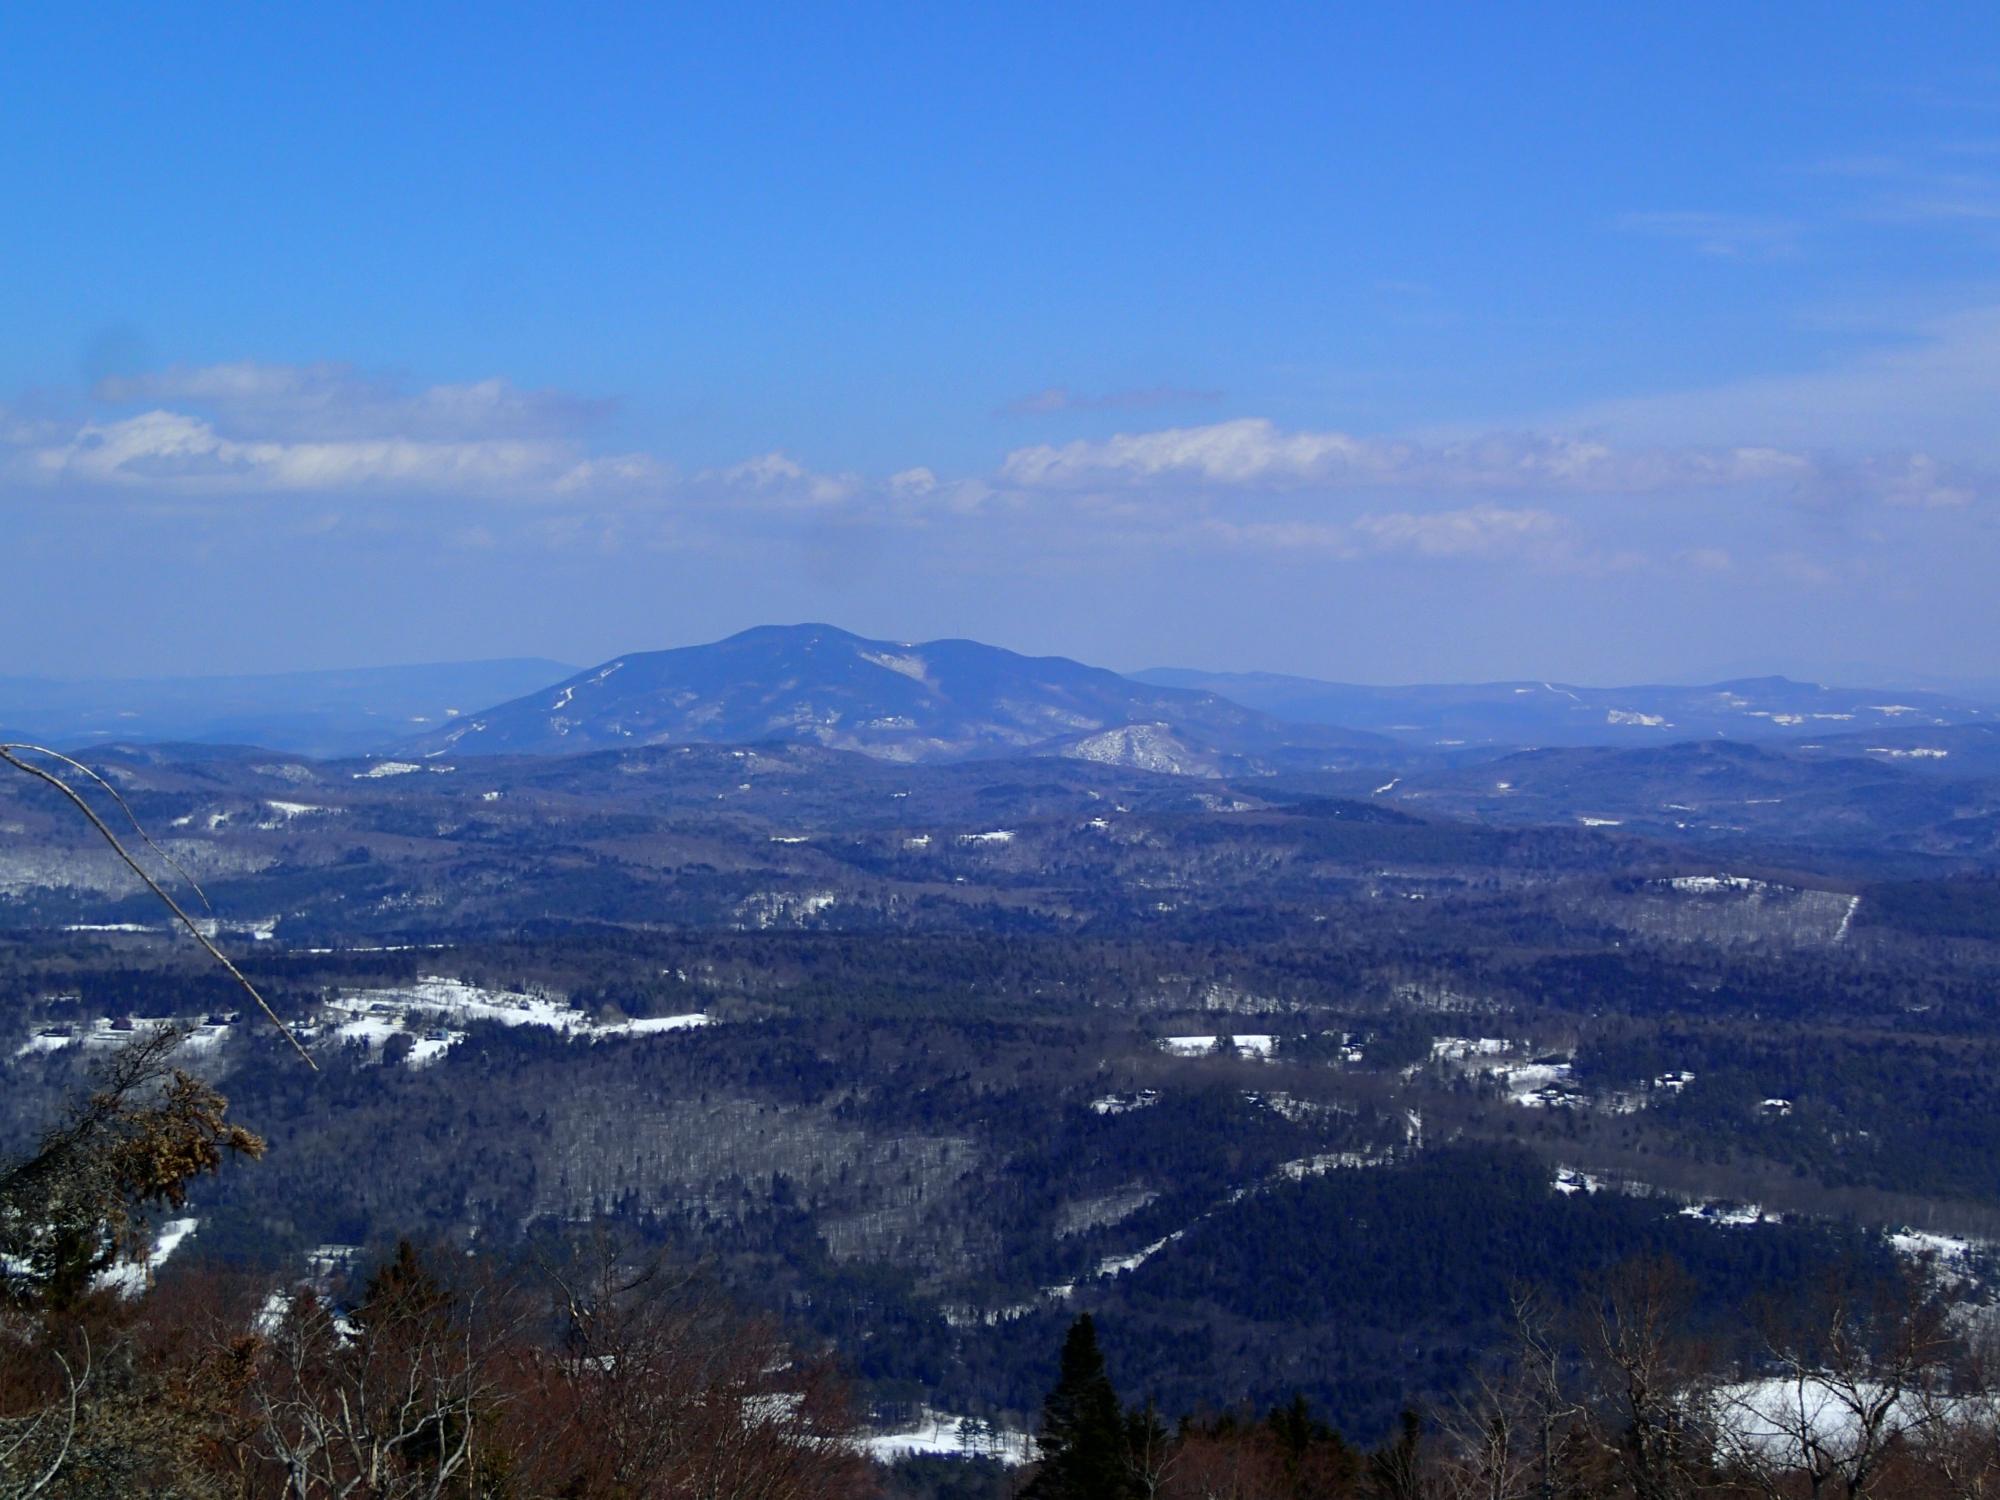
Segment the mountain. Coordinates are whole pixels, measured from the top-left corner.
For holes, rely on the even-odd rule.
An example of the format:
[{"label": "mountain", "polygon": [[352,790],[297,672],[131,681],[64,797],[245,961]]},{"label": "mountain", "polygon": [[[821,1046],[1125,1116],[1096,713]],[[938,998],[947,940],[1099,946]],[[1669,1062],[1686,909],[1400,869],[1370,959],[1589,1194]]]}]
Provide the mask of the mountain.
[{"label": "mountain", "polygon": [[[709,645],[629,654],[412,740],[410,753],[429,755],[567,753],[647,744],[800,741],[902,761],[940,761],[1043,751],[1145,769],[1201,774],[1249,768],[1244,758],[1300,746],[1353,750],[1386,745],[1378,737],[1285,723],[1206,691],[1148,685],[1060,657],[1030,657],[969,640],[898,643],[866,639],[824,624],[758,627]],[[1146,732],[1105,735],[1132,725]]]},{"label": "mountain", "polygon": [[[2000,749],[1993,731],[1973,726],[1904,736],[1868,735],[1801,746],[1709,739],[1646,747],[1568,746],[1522,750],[1472,763],[1416,770],[1374,790],[1373,801],[1411,813],[1497,825],[1578,826],[1673,842],[1835,849],[1874,859],[1892,854],[1941,859],[1991,859],[2000,848]],[[1352,777],[1333,783],[1334,791],[1354,791]]]},{"label": "mountain", "polygon": [[143,679],[56,680],[0,677],[0,721],[13,736],[71,748],[113,743],[251,744],[274,750],[322,756],[352,755],[382,748],[471,707],[524,692],[574,671],[571,665],[540,659],[497,660],[260,675]]},{"label": "mountain", "polygon": [[1134,674],[1134,681],[1221,695],[1285,720],[1378,732],[1411,744],[1435,746],[1642,745],[1711,738],[1799,740],[1879,728],[1901,730],[2000,721],[2000,709],[1965,699],[1912,690],[1829,687],[1777,677],[1748,678],[1701,686],[1650,685],[1597,688],[1539,681],[1457,685],[1365,686],[1262,673],[1211,673],[1182,669],[1155,669]]}]

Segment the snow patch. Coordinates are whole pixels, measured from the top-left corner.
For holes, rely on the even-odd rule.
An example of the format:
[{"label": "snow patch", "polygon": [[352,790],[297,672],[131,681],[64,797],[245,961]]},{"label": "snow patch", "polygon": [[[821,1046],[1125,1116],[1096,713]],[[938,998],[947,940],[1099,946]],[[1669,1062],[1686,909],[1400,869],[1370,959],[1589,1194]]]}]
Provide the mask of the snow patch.
[{"label": "snow patch", "polygon": [[266,799],[265,806],[275,815],[260,824],[260,828],[267,830],[283,827],[301,818],[334,813],[340,810],[315,805],[279,800]]},{"label": "snow patch", "polygon": [[339,1020],[334,1035],[375,1048],[410,1028],[405,1021],[410,1015],[431,1016],[444,1023],[420,1035],[409,1059],[413,1068],[433,1061],[462,1039],[465,1024],[484,1020],[508,1026],[540,1026],[577,1040],[598,1040],[686,1030],[713,1024],[711,1017],[698,1013],[599,1023],[562,998],[543,992],[519,992],[486,989],[457,979],[429,975],[408,986],[351,991],[328,1002],[326,1009]]},{"label": "snow patch", "polygon": [[[1209,1055],[1216,1051],[1219,1036],[1212,1034],[1161,1037],[1159,1044],[1162,1050],[1173,1056],[1184,1057],[1197,1057]],[[1239,1034],[1228,1037],[1237,1055],[1270,1060],[1275,1048],[1276,1036],[1267,1034]]]},{"label": "snow patch", "polygon": [[1155,1090],[1145,1089],[1133,1094],[1110,1094],[1091,1101],[1087,1106],[1092,1113],[1103,1116],[1127,1113],[1154,1106],[1160,1102],[1160,1096]]},{"label": "snow patch", "polygon": [[858,653],[863,661],[918,682],[928,682],[926,665],[923,659],[916,655],[900,656],[888,653],[875,653],[865,651]]},{"label": "snow patch", "polygon": [[154,1274],[197,1228],[198,1220],[191,1217],[168,1220],[162,1225],[144,1261],[122,1261],[100,1273],[96,1280],[97,1286],[128,1298],[140,1295],[151,1285]]},{"label": "snow patch", "polygon": [[1035,1455],[1034,1439],[1028,1433],[925,1407],[920,1408],[915,1422],[894,1431],[872,1435],[861,1440],[862,1449],[874,1460],[888,1465],[909,1457],[944,1456],[984,1457],[1014,1468],[1031,1462]]},{"label": "snow patch", "polygon": [[353,773],[352,779],[379,779],[417,773],[424,769],[421,765],[405,762],[392,760],[379,762],[362,772]]},{"label": "snow patch", "polygon": [[1126,1256],[1106,1257],[1098,1262],[1095,1274],[1100,1277],[1109,1277],[1127,1273],[1137,1268],[1172,1243],[1182,1238],[1186,1231],[1176,1231]]}]

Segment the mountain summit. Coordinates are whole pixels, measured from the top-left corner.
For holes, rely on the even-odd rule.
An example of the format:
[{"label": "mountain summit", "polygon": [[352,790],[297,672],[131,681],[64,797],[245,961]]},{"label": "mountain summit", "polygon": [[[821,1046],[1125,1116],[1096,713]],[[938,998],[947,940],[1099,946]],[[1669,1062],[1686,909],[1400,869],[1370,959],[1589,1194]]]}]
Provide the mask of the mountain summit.
[{"label": "mountain summit", "polygon": [[[480,754],[562,753],[661,743],[803,741],[897,760],[937,761],[1045,750],[1096,759],[1123,760],[1128,742],[1139,743],[1138,754],[1158,756],[1163,742],[1242,754],[1288,745],[1353,743],[1373,738],[1291,726],[1206,691],[1149,685],[1060,657],[1030,657],[965,639],[904,643],[870,640],[824,624],[756,627],[714,644],[620,656],[532,694],[470,716],[417,744],[425,753]],[[1116,733],[1134,725],[1158,731],[1138,737]]]}]

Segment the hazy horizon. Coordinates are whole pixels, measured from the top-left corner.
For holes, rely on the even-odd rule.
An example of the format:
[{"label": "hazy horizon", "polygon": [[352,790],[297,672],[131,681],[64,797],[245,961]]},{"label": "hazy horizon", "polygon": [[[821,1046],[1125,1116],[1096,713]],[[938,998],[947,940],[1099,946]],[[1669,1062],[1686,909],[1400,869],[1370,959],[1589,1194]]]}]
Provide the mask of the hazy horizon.
[{"label": "hazy horizon", "polygon": [[[1315,677],[1309,674],[1277,672],[1253,663],[1221,664],[1180,661],[1113,663],[1088,660],[1066,651],[1019,653],[1063,657],[1128,675],[1165,671],[1187,671],[1217,675],[1267,676],[1359,686],[1384,687],[1551,681],[1574,687],[1687,686],[1775,677],[1836,687],[1881,687],[1975,696],[2000,694],[2000,678],[1961,678],[1909,672],[1881,665],[1847,663],[1831,675],[1817,678],[1742,662],[1675,678],[1590,681],[1530,672],[1480,679],[1387,679]],[[372,673],[411,672],[535,662],[551,668],[551,683],[635,652],[665,651],[711,644],[727,636],[653,644],[576,661],[565,661],[539,653],[502,657],[369,662],[240,673],[214,672],[177,672],[120,676],[0,672],[0,682],[41,682],[64,686],[215,681]],[[838,622],[768,621],[765,626],[824,624],[845,630]],[[1006,641],[983,641],[988,645],[1015,651]],[[912,644],[908,637],[871,637]],[[950,633],[930,640],[971,638]]]}]

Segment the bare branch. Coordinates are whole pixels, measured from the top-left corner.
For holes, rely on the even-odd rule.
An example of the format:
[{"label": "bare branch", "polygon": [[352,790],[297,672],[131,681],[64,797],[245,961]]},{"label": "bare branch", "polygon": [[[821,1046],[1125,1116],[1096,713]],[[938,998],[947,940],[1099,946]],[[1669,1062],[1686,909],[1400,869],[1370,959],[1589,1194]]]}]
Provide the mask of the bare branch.
[{"label": "bare branch", "polygon": [[171,894],[132,856],[112,830],[74,787],[53,773],[18,757],[16,750],[36,751],[40,747],[0,744],[0,760],[53,787],[75,805],[120,858],[202,946],[232,976],[306,1064],[317,1072],[317,1064],[285,1023],[255,987],[174,900]]},{"label": "bare branch", "polygon": [[134,831],[150,850],[184,879],[212,915],[214,908],[204,890],[192,874],[150,836],[114,784],[89,766],[51,748],[25,743],[15,743],[0,746],[0,750],[11,752],[28,752],[47,756],[83,774],[110,796],[125,814]]}]

